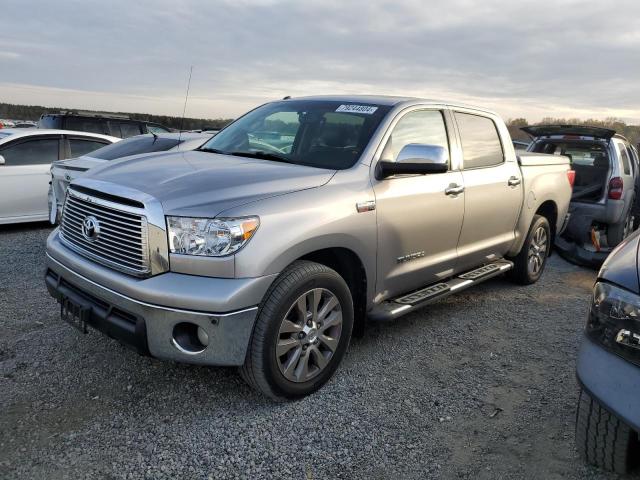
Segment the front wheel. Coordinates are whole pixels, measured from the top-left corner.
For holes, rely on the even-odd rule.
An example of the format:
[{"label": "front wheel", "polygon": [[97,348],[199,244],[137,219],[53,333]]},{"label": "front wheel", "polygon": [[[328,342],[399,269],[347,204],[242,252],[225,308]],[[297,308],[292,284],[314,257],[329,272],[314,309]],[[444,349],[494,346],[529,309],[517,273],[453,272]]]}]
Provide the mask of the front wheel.
[{"label": "front wheel", "polygon": [[337,272],[321,264],[307,261],[297,261],[285,270],[269,289],[260,308],[249,346],[245,363],[240,372],[245,381],[255,389],[276,400],[299,398],[314,392],[326,383],[335,372],[344,356],[350,340],[353,323],[353,303],[349,288]]},{"label": "front wheel", "polygon": [[595,399],[582,389],[579,396],[576,418],[575,440],[577,448],[583,458],[589,463],[605,470],[615,472],[619,474],[626,474],[638,464],[638,434],[627,425],[607,410]]},{"label": "front wheel", "polygon": [[551,246],[551,230],[548,220],[544,217],[539,215],[535,215],[524,243],[521,250],[518,255],[510,259],[514,262],[514,267],[509,273],[510,278],[515,282],[524,285],[532,284],[538,281],[543,272]]}]

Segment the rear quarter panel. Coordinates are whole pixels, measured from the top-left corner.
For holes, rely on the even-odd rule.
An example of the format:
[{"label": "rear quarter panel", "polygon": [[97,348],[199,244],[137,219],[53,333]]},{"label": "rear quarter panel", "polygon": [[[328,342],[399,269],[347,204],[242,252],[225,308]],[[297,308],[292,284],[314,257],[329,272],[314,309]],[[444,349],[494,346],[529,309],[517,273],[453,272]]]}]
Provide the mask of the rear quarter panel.
[{"label": "rear quarter panel", "polygon": [[520,155],[519,160],[523,181],[524,200],[522,210],[516,226],[516,237],[513,245],[508,255],[512,256],[517,254],[521,249],[534,216],[543,203],[551,200],[555,205],[557,212],[557,218],[554,226],[556,231],[560,230],[568,211],[572,190],[566,173],[569,169],[569,160],[565,157],[556,157],[548,155]]}]

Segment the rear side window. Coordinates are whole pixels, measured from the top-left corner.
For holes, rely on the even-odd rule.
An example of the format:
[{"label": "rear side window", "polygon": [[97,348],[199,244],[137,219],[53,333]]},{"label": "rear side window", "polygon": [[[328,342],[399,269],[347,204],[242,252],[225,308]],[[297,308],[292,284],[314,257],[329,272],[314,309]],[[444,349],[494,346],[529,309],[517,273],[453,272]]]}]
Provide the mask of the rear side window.
[{"label": "rear side window", "polygon": [[81,156],[103,147],[107,144],[104,142],[100,142],[95,140],[73,139],[69,139],[69,142],[71,158],[73,158]]},{"label": "rear side window", "polygon": [[444,148],[449,155],[449,149],[447,133],[442,112],[435,110],[418,110],[406,114],[400,119],[394,128],[389,138],[381,156],[381,160],[390,161],[394,161],[404,146],[411,144],[424,144],[440,146]]},{"label": "rear side window", "polygon": [[159,125],[147,124],[146,126],[148,131],[146,132],[159,134],[160,133],[167,133],[171,131],[164,127]]},{"label": "rear side window", "polygon": [[0,154],[5,158],[5,164],[9,166],[17,166],[43,164],[49,164],[58,159],[59,140],[55,138],[44,138],[24,141],[19,143],[14,143],[0,150]]},{"label": "rear side window", "polygon": [[630,159],[627,152],[624,144],[618,142],[617,147],[618,151],[622,162],[624,174],[627,175],[631,175]]},{"label": "rear side window", "polygon": [[178,144],[178,140],[171,138],[155,138],[150,135],[146,136],[136,137],[120,141],[92,152],[89,156],[100,159],[107,160],[112,160],[123,157],[132,155],[169,150]]},{"label": "rear side window", "polygon": [[496,127],[493,121],[486,117],[470,114],[455,112],[455,117],[460,133],[463,153],[464,165],[465,169],[479,168],[498,165],[504,161],[504,157],[500,138]]},{"label": "rear side window", "polygon": [[142,132],[139,124],[135,123],[120,123],[120,130],[123,138],[128,138],[133,136],[140,135]]},{"label": "rear side window", "polygon": [[38,122],[38,127],[45,129],[61,129],[62,127],[61,117],[47,115],[40,118]]},{"label": "rear side window", "polygon": [[89,118],[77,117],[67,117],[65,124],[65,129],[70,130],[89,132],[102,134],[105,133],[105,127],[104,123],[98,120]]}]

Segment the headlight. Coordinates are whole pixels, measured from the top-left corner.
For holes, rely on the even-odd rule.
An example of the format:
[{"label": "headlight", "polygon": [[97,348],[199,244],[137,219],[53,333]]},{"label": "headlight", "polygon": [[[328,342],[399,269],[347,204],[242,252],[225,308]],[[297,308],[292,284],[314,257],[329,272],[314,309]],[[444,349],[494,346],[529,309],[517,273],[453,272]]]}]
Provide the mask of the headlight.
[{"label": "headlight", "polygon": [[610,284],[599,282],[595,285],[593,298],[586,330],[587,335],[594,340],[613,352],[635,363],[640,364],[640,296]]},{"label": "headlight", "polygon": [[259,226],[259,217],[254,217],[210,219],[206,218],[172,217],[167,217],[169,248],[171,253],[204,256],[222,256],[232,254],[244,246],[251,238]]}]

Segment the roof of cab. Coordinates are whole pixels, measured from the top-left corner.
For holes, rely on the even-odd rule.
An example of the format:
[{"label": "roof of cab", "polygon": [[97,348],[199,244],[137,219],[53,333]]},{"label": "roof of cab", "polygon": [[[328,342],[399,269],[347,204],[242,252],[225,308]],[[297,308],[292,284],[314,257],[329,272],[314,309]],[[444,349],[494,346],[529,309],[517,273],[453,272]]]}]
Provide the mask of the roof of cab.
[{"label": "roof of cab", "polygon": [[404,96],[370,95],[320,95],[316,96],[291,97],[286,100],[338,101],[342,102],[370,104],[389,106],[421,104],[432,105],[444,105],[455,108],[465,108],[485,112],[490,114],[497,115],[496,113],[486,108],[462,103],[463,102],[454,102],[432,99],[426,99],[418,97]]}]

